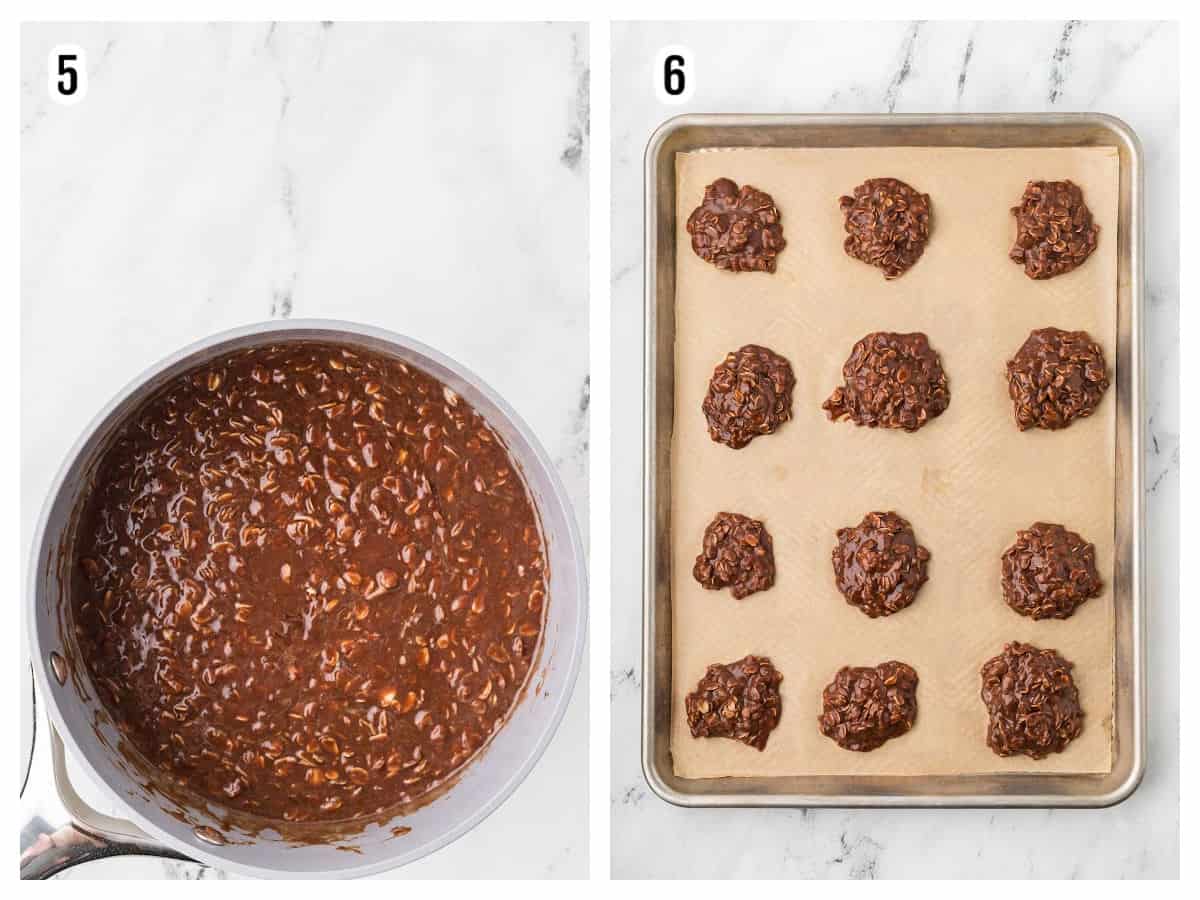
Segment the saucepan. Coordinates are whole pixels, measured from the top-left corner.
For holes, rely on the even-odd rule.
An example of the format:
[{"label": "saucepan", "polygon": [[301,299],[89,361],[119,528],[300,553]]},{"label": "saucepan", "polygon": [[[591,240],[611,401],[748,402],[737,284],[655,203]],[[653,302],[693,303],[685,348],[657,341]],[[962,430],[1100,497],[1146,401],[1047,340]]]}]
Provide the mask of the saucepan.
[{"label": "saucepan", "polygon": [[[571,507],[553,465],[527,425],[498,394],[456,361],[410,338],[365,325],[325,320],[297,320],[253,325],[213,335],[163,359],[119,393],[82,433],[55,479],[35,531],[26,605],[31,659],[40,701],[67,754],[114,798],[125,821],[104,817],[116,834],[238,874],[261,877],[358,877],[405,865],[455,840],[486,818],[522,783],[547,747],[568,705],[581,661],[586,627],[586,577],[584,553]],[[524,694],[505,723],[452,787],[427,804],[339,839],[312,844],[267,828],[241,829],[220,808],[187,804],[161,793],[122,749],[121,737],[100,704],[71,635],[69,559],[74,515],[98,458],[134,409],[173,377],[231,351],[292,340],[318,340],[395,357],[434,376],[467,400],[505,441],[536,505],[545,539],[549,574],[548,599],[542,642]]]}]

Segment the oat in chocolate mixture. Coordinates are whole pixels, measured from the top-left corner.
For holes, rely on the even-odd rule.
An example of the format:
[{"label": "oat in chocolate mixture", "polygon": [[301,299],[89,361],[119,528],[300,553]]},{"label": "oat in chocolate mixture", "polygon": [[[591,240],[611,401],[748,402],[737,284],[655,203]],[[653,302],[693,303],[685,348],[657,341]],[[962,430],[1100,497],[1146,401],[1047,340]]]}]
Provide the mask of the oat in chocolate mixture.
[{"label": "oat in chocolate mixture", "polygon": [[693,737],[725,737],[740,741],[761,751],[765,748],[770,733],[778,724],[781,708],[779,689],[782,677],[768,658],[750,655],[730,664],[711,664],[693,692],[687,695],[685,702],[687,720]]},{"label": "oat in chocolate mixture", "polygon": [[832,421],[847,419],[857,424],[872,427],[901,428],[912,433],[946,410],[950,401],[948,382],[937,352],[930,347],[927,336],[921,332],[905,334],[875,331],[858,341],[843,367],[844,385],[835,389],[822,406]]},{"label": "oat in chocolate mixture", "polygon": [[988,710],[987,744],[1000,756],[1022,754],[1039,760],[1053,752],[1060,752],[1081,733],[1083,714],[1071,672],[1073,665],[1051,649],[1044,650],[1028,644],[1012,642],[1006,644],[1003,653],[987,661],[981,669],[982,685],[981,696]]},{"label": "oat in chocolate mixture", "polygon": [[1009,255],[1013,261],[1024,266],[1025,274],[1032,279],[1047,279],[1070,271],[1081,265],[1096,248],[1099,226],[1095,224],[1079,187],[1069,180],[1058,182],[1034,181],[1028,182],[1019,205],[1011,209],[1017,223],[1017,236]]},{"label": "oat in chocolate mixture", "polygon": [[741,599],[753,593],[770,588],[774,582],[775,568],[771,536],[762,522],[737,513],[719,512],[704,532],[702,552],[697,556],[693,571],[694,578],[707,589],[730,588],[734,598]]},{"label": "oat in chocolate mixture", "polygon": [[1053,430],[1067,427],[1077,418],[1089,416],[1099,404],[1110,383],[1101,346],[1084,331],[1069,332],[1051,327],[1034,330],[1007,365],[1009,392],[1014,404],[1014,416],[1021,431],[1034,427]]},{"label": "oat in chocolate mixture", "polygon": [[702,203],[689,216],[686,227],[692,238],[692,249],[699,257],[719,268],[735,272],[752,271],[775,272],[777,255],[785,246],[779,212],[770,194],[749,185],[739,187],[731,179],[721,178],[706,187]]},{"label": "oat in chocolate mixture", "polygon": [[520,694],[540,639],[546,593],[545,550],[536,514],[521,477],[496,433],[469,404],[430,375],[393,359],[322,343],[290,342],[234,353],[171,381],[137,411],[103,457],[78,533],[76,550],[81,578],[71,602],[80,649],[105,705],[131,743],[172,782],[224,806],[279,821],[331,821],[367,816],[433,792],[474,756],[502,724]]},{"label": "oat in chocolate mixture", "polygon": [[1018,531],[1016,541],[1002,556],[1002,584],[1005,601],[1018,613],[1037,619],[1053,618],[1066,619],[1087,600],[1100,594],[1103,587],[1095,564],[1095,546],[1061,525],[1037,522],[1028,529]]},{"label": "oat in chocolate mixture", "polygon": [[832,557],[837,586],[849,604],[857,607],[871,618],[890,615],[912,605],[920,588],[927,580],[927,566],[931,555],[927,549],[918,545],[910,523],[897,514],[890,512],[869,512],[857,527],[839,529]]},{"label": "oat in chocolate mixture", "polygon": [[855,187],[853,196],[841,196],[839,206],[845,217],[845,232],[844,250],[850,256],[881,269],[886,279],[898,278],[914,265],[923,253],[929,236],[931,216],[929,196],[916,191],[906,183],[893,178],[873,178]]},{"label": "oat in chocolate mixture", "polygon": [[820,731],[844,749],[856,751],[872,751],[892,738],[903,735],[912,729],[917,715],[916,691],[919,679],[915,670],[904,662],[888,661],[873,667],[842,667],[823,691],[823,710],[818,719]]},{"label": "oat in chocolate mixture", "polygon": [[792,395],[795,379],[789,361],[767,348],[756,345],[748,345],[728,354],[715,369],[702,405],[711,439],[735,449],[742,448],[757,436],[772,433],[791,417]]}]

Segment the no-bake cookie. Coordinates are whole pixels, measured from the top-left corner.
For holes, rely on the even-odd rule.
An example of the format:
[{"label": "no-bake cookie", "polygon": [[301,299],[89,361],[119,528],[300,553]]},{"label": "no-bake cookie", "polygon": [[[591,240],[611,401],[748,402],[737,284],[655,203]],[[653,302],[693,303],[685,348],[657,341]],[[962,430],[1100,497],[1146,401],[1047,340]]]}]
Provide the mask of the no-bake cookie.
[{"label": "no-bake cookie", "polygon": [[737,513],[719,512],[704,532],[702,551],[697,557],[693,570],[694,578],[707,589],[730,588],[734,598],[741,599],[753,593],[770,588],[774,584],[775,567],[771,537],[762,522]]},{"label": "no-bake cookie", "polygon": [[1068,181],[1032,181],[1027,184],[1019,205],[1011,209],[1017,223],[1017,235],[1009,254],[1011,259],[1024,267],[1025,273],[1030,279],[1045,280],[1070,271],[1081,265],[1095,249],[1099,230],[1078,186]]},{"label": "no-bake cookie", "polygon": [[850,420],[856,424],[871,427],[900,428],[910,432],[917,430],[946,410],[950,401],[948,382],[938,354],[931,347],[925,333],[872,332],[857,342],[843,367],[844,385],[837,388],[822,405],[831,420]]},{"label": "no-bake cookie", "polygon": [[744,447],[757,436],[771,433],[791,417],[792,396],[795,380],[792,368],[788,360],[769,349],[758,345],[748,345],[728,354],[715,369],[702,405],[710,436],[715,441],[736,449]]},{"label": "no-bake cookie", "polygon": [[1014,417],[1021,431],[1034,427],[1055,430],[1067,427],[1076,419],[1089,416],[1099,404],[1110,383],[1102,348],[1084,331],[1069,332],[1052,327],[1034,330],[1007,365],[1009,392],[1014,405]]},{"label": "no-bake cookie", "polygon": [[722,269],[734,272],[756,271],[775,272],[776,258],[785,245],[779,211],[770,195],[750,185],[739,186],[730,179],[721,178],[706,187],[702,203],[690,215],[686,224],[694,252],[702,259]]},{"label": "no-bake cookie", "polygon": [[685,701],[686,717],[693,737],[723,737],[737,740],[761,751],[765,748],[770,732],[778,725],[781,709],[779,686],[783,678],[768,658],[749,655],[734,663],[710,665],[694,692],[688,694]]},{"label": "no-bake cookie", "polygon": [[908,271],[922,255],[929,237],[931,221],[930,197],[920,193],[904,182],[894,178],[872,178],[854,188],[853,195],[839,197],[839,205],[845,217],[844,227],[847,234],[843,249],[850,256],[881,269],[886,279],[894,279]]},{"label": "no-bake cookie", "polygon": [[1002,557],[1002,585],[1005,602],[1016,612],[1034,619],[1068,618],[1087,600],[1100,594],[1103,586],[1096,567],[1094,545],[1061,525],[1037,522],[1028,529],[1018,531],[1015,543],[1006,550]]},{"label": "no-bake cookie", "polygon": [[981,697],[988,711],[987,744],[999,756],[1022,754],[1037,759],[1062,751],[1081,733],[1084,715],[1079,703],[1079,695],[1071,674],[1072,664],[1052,649],[1041,649],[1029,644],[1012,641],[1005,646],[1003,653],[987,661],[981,669],[982,686]]},{"label": "no-bake cookie", "polygon": [[821,733],[845,749],[864,752],[876,749],[890,739],[907,733],[914,725],[917,714],[916,691],[919,679],[915,670],[904,662],[888,661],[873,667],[843,667],[822,692],[823,708],[818,720]]},{"label": "no-bake cookie", "polygon": [[911,605],[919,589],[928,580],[927,569],[930,552],[918,544],[910,524],[898,514],[890,512],[869,512],[858,526],[839,529],[832,558],[837,587],[847,601],[871,618],[891,615]]}]

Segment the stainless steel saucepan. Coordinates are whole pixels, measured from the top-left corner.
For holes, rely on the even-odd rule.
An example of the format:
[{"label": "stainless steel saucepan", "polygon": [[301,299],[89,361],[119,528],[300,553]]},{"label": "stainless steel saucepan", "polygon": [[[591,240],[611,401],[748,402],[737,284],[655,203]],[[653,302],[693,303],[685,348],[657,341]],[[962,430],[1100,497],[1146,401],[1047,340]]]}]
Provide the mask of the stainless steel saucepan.
[{"label": "stainless steel saucepan", "polygon": [[[234,873],[262,877],[359,877],[410,863],[451,842],[482,821],[514,791],[538,761],[564,715],[581,661],[586,627],[586,575],[583,549],[567,496],[549,458],[528,427],[495,392],[457,362],[409,338],[365,325],[325,320],[295,320],[242,327],[206,338],[164,359],[120,392],[96,417],[76,443],[53,483],[35,532],[25,608],[32,666],[39,702],[68,755],[116,797],[128,822],[105,817],[78,825],[81,830],[124,847],[156,847],[167,856],[178,854]],[[365,831],[335,843],[294,845],[271,830],[249,835],[227,827],[218,809],[188,807],[181,811],[174,802],[146,789],[117,747],[121,738],[103,714],[70,634],[65,634],[71,581],[61,548],[70,547],[73,515],[100,453],[133,410],[171,378],[230,351],[303,338],[392,356],[422,369],[448,385],[482,414],[504,442],[521,470],[539,514],[547,546],[549,589],[543,641],[525,694],[502,729],[467,768],[457,784],[424,807],[388,823],[368,825]],[[73,671],[63,673],[63,660]]]}]

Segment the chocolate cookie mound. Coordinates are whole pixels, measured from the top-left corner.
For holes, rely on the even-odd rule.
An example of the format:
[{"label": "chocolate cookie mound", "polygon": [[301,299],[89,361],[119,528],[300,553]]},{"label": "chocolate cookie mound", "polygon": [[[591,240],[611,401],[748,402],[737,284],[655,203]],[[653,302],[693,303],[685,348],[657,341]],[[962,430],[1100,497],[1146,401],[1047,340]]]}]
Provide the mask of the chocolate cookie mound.
[{"label": "chocolate cookie mound", "polygon": [[923,253],[929,236],[931,212],[929,195],[918,192],[906,183],[893,178],[869,179],[854,189],[853,196],[839,197],[839,205],[845,217],[845,252],[850,256],[881,269],[886,279],[897,278],[913,266]]},{"label": "chocolate cookie mound", "polygon": [[1094,545],[1061,525],[1038,522],[1026,530],[1018,530],[1016,542],[1004,552],[1002,559],[1002,584],[1005,601],[1016,612],[1034,619],[1056,618],[1066,619],[1087,600],[1101,593],[1102,583],[1096,568]]},{"label": "chocolate cookie mound", "polygon": [[864,752],[876,749],[890,739],[907,733],[914,725],[917,714],[916,688],[919,680],[916,671],[903,662],[889,661],[873,667],[842,667],[823,691],[823,710],[818,719],[820,731],[844,749]]},{"label": "chocolate cookie mound", "polygon": [[685,703],[687,719],[693,737],[725,737],[740,741],[761,751],[765,748],[770,733],[778,724],[781,708],[779,689],[782,677],[768,658],[748,655],[741,660],[728,664],[711,664],[693,692],[687,695]]},{"label": "chocolate cookie mound", "polygon": [[1069,332],[1050,327],[1034,330],[1007,365],[1009,392],[1014,404],[1014,416],[1021,431],[1034,427],[1053,430],[1067,427],[1075,419],[1089,416],[1098,405],[1110,383],[1102,348],[1084,331]]},{"label": "chocolate cookie mound", "polygon": [[703,201],[689,216],[686,228],[692,239],[692,248],[699,257],[719,268],[734,272],[753,271],[775,272],[777,254],[785,247],[779,211],[770,195],[750,185],[739,186],[729,178],[716,179],[705,190]]},{"label": "chocolate cookie mound", "polygon": [[714,370],[702,408],[707,420],[710,437],[715,441],[736,449],[746,446],[754,437],[772,433],[791,417],[792,394],[795,378],[790,364],[785,358],[762,346],[746,345],[727,356]]},{"label": "chocolate cookie mound", "polygon": [[1024,266],[1025,273],[1030,279],[1044,280],[1070,271],[1081,265],[1096,248],[1099,226],[1094,224],[1091,212],[1084,201],[1081,189],[1070,180],[1058,182],[1036,181],[1028,182],[1019,205],[1011,209],[1017,223],[1017,235],[1009,255],[1013,261]]},{"label": "chocolate cookie mound", "polygon": [[856,424],[871,427],[900,428],[912,433],[946,410],[951,399],[947,380],[938,355],[930,346],[926,335],[920,332],[905,334],[875,331],[858,341],[843,367],[844,386],[836,388],[822,406],[833,421],[848,419]]},{"label": "chocolate cookie mound", "polygon": [[720,512],[707,527],[704,534],[702,551],[697,557],[693,571],[694,578],[706,588],[715,590],[730,587],[734,598],[741,599],[751,594],[771,587],[774,583],[775,569],[771,537],[762,522],[736,513]]},{"label": "chocolate cookie mound", "polygon": [[982,685],[981,696],[988,710],[987,744],[1000,756],[1022,754],[1038,759],[1061,751],[1082,732],[1083,713],[1071,672],[1073,665],[1051,649],[1043,650],[1029,644],[1011,642],[1006,644],[1003,653],[987,661],[981,669]]},{"label": "chocolate cookie mound", "polygon": [[927,549],[918,545],[910,523],[894,512],[870,512],[857,527],[837,530],[837,542],[832,557],[837,586],[847,601],[871,618],[890,615],[912,604],[920,587],[927,581],[927,565],[931,555]]}]

